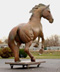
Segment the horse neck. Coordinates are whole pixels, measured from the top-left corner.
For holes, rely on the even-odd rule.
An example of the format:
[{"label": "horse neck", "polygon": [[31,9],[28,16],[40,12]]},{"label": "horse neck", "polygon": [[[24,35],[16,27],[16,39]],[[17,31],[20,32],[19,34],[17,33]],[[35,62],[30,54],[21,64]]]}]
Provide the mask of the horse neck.
[{"label": "horse neck", "polygon": [[32,15],[29,21],[31,24],[33,24],[31,23],[38,25],[36,24],[40,24],[41,16],[40,14],[36,13]]}]

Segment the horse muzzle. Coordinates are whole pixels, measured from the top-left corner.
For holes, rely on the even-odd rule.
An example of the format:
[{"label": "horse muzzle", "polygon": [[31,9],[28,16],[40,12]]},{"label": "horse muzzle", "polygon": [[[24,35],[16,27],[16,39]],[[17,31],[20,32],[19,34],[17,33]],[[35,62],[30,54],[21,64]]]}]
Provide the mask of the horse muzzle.
[{"label": "horse muzzle", "polygon": [[52,23],[53,23],[54,19],[50,19],[49,22]]}]

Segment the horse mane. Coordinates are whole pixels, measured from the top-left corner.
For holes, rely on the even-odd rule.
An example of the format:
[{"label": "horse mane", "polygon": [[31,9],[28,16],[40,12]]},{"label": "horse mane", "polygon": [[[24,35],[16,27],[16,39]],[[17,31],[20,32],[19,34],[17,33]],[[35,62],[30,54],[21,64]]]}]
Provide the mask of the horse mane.
[{"label": "horse mane", "polygon": [[33,13],[34,9],[37,9],[41,7],[42,6],[47,6],[45,5],[41,3],[42,4],[35,5],[30,11],[30,13]]},{"label": "horse mane", "polygon": [[31,12],[32,14],[29,20],[31,20],[32,16],[33,18],[33,13],[34,9],[37,9],[41,7],[42,6],[47,6],[45,5],[41,3],[41,4],[36,5],[30,10],[30,14]]}]

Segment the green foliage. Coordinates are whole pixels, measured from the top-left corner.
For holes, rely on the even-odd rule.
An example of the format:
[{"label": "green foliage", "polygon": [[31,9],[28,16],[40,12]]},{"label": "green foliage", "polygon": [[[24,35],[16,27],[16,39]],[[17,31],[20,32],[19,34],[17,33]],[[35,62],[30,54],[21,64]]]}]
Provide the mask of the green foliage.
[{"label": "green foliage", "polygon": [[7,48],[4,48],[0,51],[2,52],[1,55],[2,58],[8,58],[13,56],[13,54],[10,48],[6,47]]},{"label": "green foliage", "polygon": [[[10,48],[7,47],[5,48],[0,49],[0,56],[3,58],[7,58],[15,56],[13,54],[13,53]],[[26,58],[27,56],[27,55],[24,51],[24,49],[19,49],[19,57],[22,58]]]},{"label": "green foliage", "polygon": [[50,56],[48,57],[53,56],[60,56],[60,51],[58,50],[59,51],[50,50],[46,50],[43,52],[44,53],[40,55],[38,51],[31,51],[32,55],[35,56]]},{"label": "green foliage", "polygon": [[0,57],[2,53],[2,49],[0,49]]},{"label": "green foliage", "polygon": [[45,50],[47,50],[46,46],[44,49]]},{"label": "green foliage", "polygon": [[19,57],[22,58],[26,58],[27,56],[27,55],[24,50],[25,49],[19,49]]}]

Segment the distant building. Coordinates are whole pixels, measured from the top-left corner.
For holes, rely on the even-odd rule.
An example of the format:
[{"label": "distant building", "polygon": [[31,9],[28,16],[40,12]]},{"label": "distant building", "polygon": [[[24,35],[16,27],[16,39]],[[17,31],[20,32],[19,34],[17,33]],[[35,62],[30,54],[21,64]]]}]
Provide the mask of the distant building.
[{"label": "distant building", "polygon": [[60,50],[60,46],[53,46],[49,47],[46,47],[48,51],[49,50]]},{"label": "distant building", "polygon": [[[29,49],[32,50],[40,50],[41,46],[41,42],[38,47],[34,47],[34,46],[36,43],[37,42],[33,42]],[[2,44],[0,44],[0,48],[10,47],[7,45],[9,44],[4,43]],[[20,48],[25,48],[25,44],[21,44]]]},{"label": "distant building", "polygon": [[32,50],[40,50],[41,48],[41,44],[40,42],[38,47],[34,47],[34,46],[36,43],[37,42],[33,42],[29,49]]},{"label": "distant building", "polygon": [[3,48],[8,47],[8,44],[0,44],[0,48]]},{"label": "distant building", "polygon": [[[29,49],[32,50],[40,50],[41,46],[41,42],[38,47],[34,47],[34,46],[36,43],[37,42],[33,42]],[[21,44],[20,48],[25,48],[25,44]]]},{"label": "distant building", "polygon": [[22,45],[18,48],[22,48],[20,49],[25,48],[25,44],[20,44]]}]

